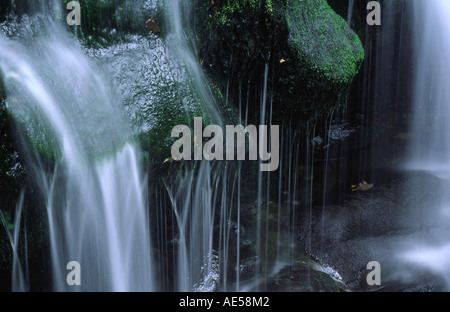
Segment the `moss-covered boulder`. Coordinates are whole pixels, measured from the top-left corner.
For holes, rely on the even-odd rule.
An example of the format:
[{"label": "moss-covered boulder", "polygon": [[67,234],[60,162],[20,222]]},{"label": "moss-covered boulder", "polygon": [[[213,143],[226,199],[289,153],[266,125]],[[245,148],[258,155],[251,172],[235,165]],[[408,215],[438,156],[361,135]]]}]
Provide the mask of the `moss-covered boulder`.
[{"label": "moss-covered boulder", "polygon": [[[364,57],[364,50],[358,37],[347,25],[344,19],[335,13],[325,0],[239,0],[235,1],[218,0],[205,3],[204,0],[199,4],[196,23],[201,43],[200,59],[213,77],[218,77],[218,82],[222,87],[231,90],[232,96],[237,100],[239,90],[247,90],[248,82],[260,85],[266,64],[269,64],[269,93],[272,97],[277,118],[284,119],[293,117],[305,121],[326,115],[339,103],[339,99],[346,95],[348,88],[357,74]],[[258,103],[256,95],[253,102]]]},{"label": "moss-covered boulder", "polygon": [[152,163],[162,164],[164,160],[171,157],[171,146],[178,139],[171,137],[172,129],[177,125],[187,125],[193,127],[194,117],[202,117],[204,126],[214,123],[208,109],[209,105],[216,106],[223,118],[230,120],[237,117],[237,113],[231,106],[225,107],[225,98],[218,88],[208,79],[202,82],[207,90],[211,92],[210,97],[213,102],[207,103],[202,97],[186,64],[180,60],[168,50],[164,39],[157,35],[150,33],[144,36],[138,35],[128,35],[122,43],[112,45],[104,49],[91,48],[88,53],[92,59],[103,67],[110,75],[117,92],[130,118],[132,127],[143,149],[148,155]]},{"label": "moss-covered boulder", "polygon": [[[335,94],[342,94],[346,91],[356,75],[364,58],[364,50],[358,37],[347,25],[345,21],[330,8],[325,0],[294,1],[290,0],[287,7],[286,18],[289,31],[288,43],[291,49],[295,62],[294,66],[301,75],[309,78],[308,87],[324,92],[323,94],[331,97]],[[327,100],[316,92],[314,98]]]},{"label": "moss-covered boulder", "polygon": [[[310,4],[305,1],[291,1],[286,14],[289,31],[289,44],[296,53],[295,57],[305,66],[316,71],[317,80],[329,83],[331,88],[336,87],[350,83],[358,72],[361,63],[364,57],[364,52],[360,40],[346,24],[343,19],[334,13],[327,4],[325,0],[310,0]],[[311,5],[314,1],[316,5]]]}]

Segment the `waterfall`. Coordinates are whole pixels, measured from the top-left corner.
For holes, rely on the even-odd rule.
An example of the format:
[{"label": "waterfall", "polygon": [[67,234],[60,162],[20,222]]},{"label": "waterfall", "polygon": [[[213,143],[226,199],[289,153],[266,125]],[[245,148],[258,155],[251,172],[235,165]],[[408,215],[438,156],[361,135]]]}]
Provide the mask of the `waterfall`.
[{"label": "waterfall", "polygon": [[[20,292],[29,291],[29,279],[27,269],[27,260],[25,256],[25,271],[22,267],[21,262],[19,258],[19,241],[21,226],[15,226],[13,234],[7,232],[9,241],[10,241],[13,252],[12,279],[12,290]],[[13,223],[17,225],[21,224],[23,209],[24,192],[22,192],[18,203],[16,207],[16,217]],[[4,215],[0,210],[0,219],[5,227],[7,229],[7,222]],[[26,229],[25,231],[25,246],[27,242],[26,233]],[[25,253],[27,253],[26,245],[25,247]]]},{"label": "waterfall", "polygon": [[[131,129],[127,124],[113,84],[109,82],[105,73],[87,59],[76,41],[58,24],[46,17],[35,17],[40,33],[27,33],[27,28],[16,38],[0,37],[0,69],[4,76],[7,93],[7,107],[26,130],[24,136],[31,138],[32,146],[28,146],[29,158],[35,170],[34,174],[46,202],[48,217],[53,280],[53,290],[58,291],[154,291],[152,268],[149,221],[146,197],[147,187],[139,159],[139,148],[133,143]],[[77,261],[81,267],[81,286],[69,286],[66,280],[68,262]],[[48,170],[48,162],[40,158],[42,146],[54,161],[53,169]]]},{"label": "waterfall", "polygon": [[171,0],[166,3],[167,9],[166,23],[169,31],[166,43],[168,47],[169,52],[173,54],[186,68],[188,73],[192,77],[191,81],[192,87],[196,90],[198,98],[202,103],[205,110],[208,114],[214,124],[218,125],[222,125],[222,117],[214,98],[209,88],[198,58],[196,54],[194,41],[191,26],[186,22],[190,20],[190,1]]},{"label": "waterfall", "polygon": [[[223,288],[227,290],[227,268],[229,237],[231,228],[230,213],[233,209],[232,204],[228,202],[228,184],[236,178],[236,173],[228,175],[227,166],[221,162],[213,163],[204,160],[197,164],[186,164],[184,171],[180,172],[174,180],[164,182],[171,202],[171,207],[177,235],[173,252],[176,256],[174,260],[175,279],[173,287],[175,291],[213,291],[218,289],[220,280]],[[168,52],[174,56],[186,70],[191,86],[204,110],[214,124],[222,125],[222,117],[205,77],[199,61],[196,55],[192,41],[192,31],[187,23],[189,19],[189,2],[177,0],[171,0],[166,3],[167,14],[166,23],[168,30],[166,41]],[[220,233],[215,232],[218,224]],[[192,121],[195,116],[188,116]],[[213,244],[216,238],[218,245]]]},{"label": "waterfall", "polygon": [[450,44],[447,39],[450,31],[450,2],[443,0],[433,0],[426,3],[414,2],[415,26],[416,38],[415,55],[416,61],[415,68],[417,75],[413,89],[415,94],[414,137],[412,156],[412,161],[417,163],[417,167],[442,169],[446,170],[450,161],[450,138],[448,134],[450,129],[448,119],[450,115],[450,106],[448,102],[450,98],[450,90],[447,83],[448,74],[450,70],[450,60],[448,56],[450,52]]},{"label": "waterfall", "polygon": [[[266,290],[277,274],[287,267],[291,279],[294,265],[304,263],[298,242],[299,219],[304,213],[311,221],[315,157],[313,140],[316,134],[315,124],[308,124],[307,131],[296,129],[294,121],[283,129],[280,167],[278,172],[265,174],[255,168],[261,163],[230,161],[202,162],[185,162],[165,176],[149,171],[149,178],[144,175],[145,169],[141,162],[141,150],[136,142],[114,82],[109,80],[112,75],[89,59],[78,41],[60,25],[43,15],[28,18],[16,36],[0,36],[0,68],[7,90],[7,107],[23,130],[22,136],[33,177],[40,188],[48,218],[53,287],[55,291],[224,291]],[[212,123],[223,126],[224,120],[196,54],[193,31],[188,23],[191,1],[170,0],[164,2],[166,21],[163,53],[168,53],[181,69],[181,78],[188,81],[205,114]],[[261,76],[248,83],[245,101],[240,85],[239,110],[241,123],[247,126],[253,118],[261,124],[272,123],[271,75],[273,70],[268,59]],[[29,290],[26,264],[21,262],[16,251],[20,236],[27,231],[19,229],[27,212],[22,197],[17,209],[15,233],[10,238],[14,253],[14,290]],[[70,286],[67,282],[67,264],[73,260],[81,264],[81,286]],[[108,67],[118,66],[103,54]],[[240,197],[252,192],[251,196],[244,203]],[[146,39],[136,55],[146,50]],[[231,98],[227,87],[226,102]],[[139,71],[133,71],[130,76],[139,75]],[[139,58],[131,53],[128,58]]]},{"label": "waterfall", "polygon": [[428,215],[434,216],[439,220],[430,225],[428,221],[426,226],[433,227],[433,231],[425,235],[403,254],[404,261],[429,269],[450,282],[450,265],[447,258],[450,253],[450,245],[448,241],[448,216],[450,212],[450,199],[448,188],[450,177],[450,102],[450,89],[448,85],[448,76],[450,72],[450,43],[448,39],[450,32],[450,3],[446,0],[438,0],[422,1],[411,1],[411,6],[414,16],[414,52],[414,63],[415,79],[413,87],[414,109],[410,159],[406,169],[430,173],[439,178],[439,184],[429,191],[433,194],[424,205]]}]

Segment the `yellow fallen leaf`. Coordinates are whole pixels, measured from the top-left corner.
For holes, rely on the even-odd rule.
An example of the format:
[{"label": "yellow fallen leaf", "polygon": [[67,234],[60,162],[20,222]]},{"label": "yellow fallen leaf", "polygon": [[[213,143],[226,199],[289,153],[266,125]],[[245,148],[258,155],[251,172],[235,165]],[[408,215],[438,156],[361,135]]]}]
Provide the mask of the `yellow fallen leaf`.
[{"label": "yellow fallen leaf", "polygon": [[368,191],[374,187],[374,184],[370,184],[365,181],[363,181],[357,185],[352,185],[352,191]]},{"label": "yellow fallen leaf", "polygon": [[286,60],[282,58],[280,61],[280,64],[282,64],[286,62]]}]

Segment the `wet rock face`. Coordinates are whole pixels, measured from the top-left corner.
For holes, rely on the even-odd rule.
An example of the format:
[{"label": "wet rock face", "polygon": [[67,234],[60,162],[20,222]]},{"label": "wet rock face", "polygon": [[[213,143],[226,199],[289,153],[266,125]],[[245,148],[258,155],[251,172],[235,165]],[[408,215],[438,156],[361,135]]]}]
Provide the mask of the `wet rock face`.
[{"label": "wet rock face", "polygon": [[3,22],[5,20],[6,16],[7,13],[9,9],[10,3],[9,1],[5,1],[6,3],[7,4],[2,4],[0,7],[0,22]]},{"label": "wet rock face", "polygon": [[[407,290],[437,290],[444,289],[446,281],[441,274],[415,263],[410,251],[430,242],[436,243],[436,238],[448,236],[447,219],[443,217],[440,204],[442,199],[432,191],[442,187],[440,178],[425,172],[401,172],[392,174],[390,182],[377,184],[370,191],[354,193],[344,205],[331,205],[314,209],[312,219],[306,219],[299,231],[301,241],[307,252],[320,262],[333,268],[341,275],[346,285],[354,289],[402,291]],[[367,285],[366,278],[369,271],[366,267],[370,261],[378,261],[381,265],[381,274],[382,285],[378,287]]]},{"label": "wet rock face", "polygon": [[223,90],[229,89],[236,101],[239,97],[239,88],[244,99],[248,82],[259,84],[267,63],[270,69],[269,79],[273,86],[273,98],[276,117],[292,117],[292,112],[296,113],[296,117],[304,121],[325,115],[339,103],[339,97],[346,93],[364,58],[364,50],[358,36],[349,28],[344,20],[333,11],[326,1],[318,0],[296,1],[233,1],[231,5],[226,1],[201,1],[195,19],[201,42],[200,58],[203,65],[210,72],[212,77],[216,77]]},{"label": "wet rock face", "polygon": [[45,12],[65,26],[79,38],[83,40],[86,44],[97,47],[105,47],[111,44],[111,42],[117,42],[121,40],[123,35],[130,33],[137,33],[143,35],[147,32],[145,25],[146,21],[152,17],[156,23],[163,23],[163,1],[159,0],[105,0],[101,1],[93,0],[78,0],[81,8],[80,12],[81,25],[76,27],[67,25],[66,21],[66,17],[70,10],[66,8],[70,0],[44,1],[17,0],[12,2],[8,0],[0,6],[0,23],[6,20],[27,17]]},{"label": "wet rock face", "polygon": [[13,252],[9,235],[14,235],[15,227],[16,207],[20,194],[24,190],[24,209],[27,219],[21,223],[22,229],[26,227],[28,249],[26,254],[22,243],[18,251],[22,261],[28,255],[27,261],[31,268],[35,266],[40,269],[29,271],[30,284],[40,290],[44,290],[49,284],[47,273],[49,269],[49,260],[42,256],[42,250],[48,249],[48,234],[46,228],[46,222],[45,207],[39,204],[45,202],[37,192],[38,188],[35,181],[29,175],[30,168],[26,165],[25,156],[16,138],[19,134],[14,134],[17,127],[11,115],[7,112],[0,84],[0,204],[0,210],[4,218],[0,218],[0,291],[11,291]]},{"label": "wet rock face", "polygon": [[0,82],[0,192],[1,196],[0,209],[4,210],[11,206],[15,201],[20,191],[20,186],[24,175],[24,171],[19,154],[16,149],[14,140],[12,134],[12,118],[8,112],[5,103],[6,96],[1,80]]},{"label": "wet rock face", "polygon": [[[13,119],[6,107],[6,94],[0,75],[0,199],[0,210],[11,216],[16,201],[19,196],[25,177],[25,169],[23,165],[23,160],[15,141],[13,133]],[[4,226],[0,222],[0,227]],[[7,220],[12,223],[12,220]]]},{"label": "wet rock face", "polygon": [[15,148],[13,139],[11,135],[11,121],[5,105],[5,93],[0,80],[0,199],[0,210],[4,217],[5,225],[0,217],[0,291],[10,291],[11,269],[11,259],[12,249],[7,235],[7,231],[12,229],[13,225],[13,221],[15,202],[20,192],[20,186],[23,179],[24,171],[20,161],[19,156]]}]

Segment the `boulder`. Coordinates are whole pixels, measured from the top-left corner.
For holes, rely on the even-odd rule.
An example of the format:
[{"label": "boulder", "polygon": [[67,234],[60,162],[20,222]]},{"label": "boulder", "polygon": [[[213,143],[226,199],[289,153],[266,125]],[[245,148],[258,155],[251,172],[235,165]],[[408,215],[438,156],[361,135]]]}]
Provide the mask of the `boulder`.
[{"label": "boulder", "polygon": [[247,90],[249,82],[260,85],[267,63],[270,69],[269,84],[273,86],[273,102],[276,119],[285,119],[297,117],[304,122],[327,115],[331,110],[341,103],[341,99],[345,97],[354,78],[357,74],[364,57],[364,50],[358,37],[347,25],[344,19],[335,13],[325,0],[309,0],[305,1],[295,0],[255,1],[241,0],[231,2],[219,0],[209,2],[201,1],[195,19],[201,43],[200,58],[204,66],[218,82],[223,90],[228,89],[237,103],[239,96],[239,90]]}]

